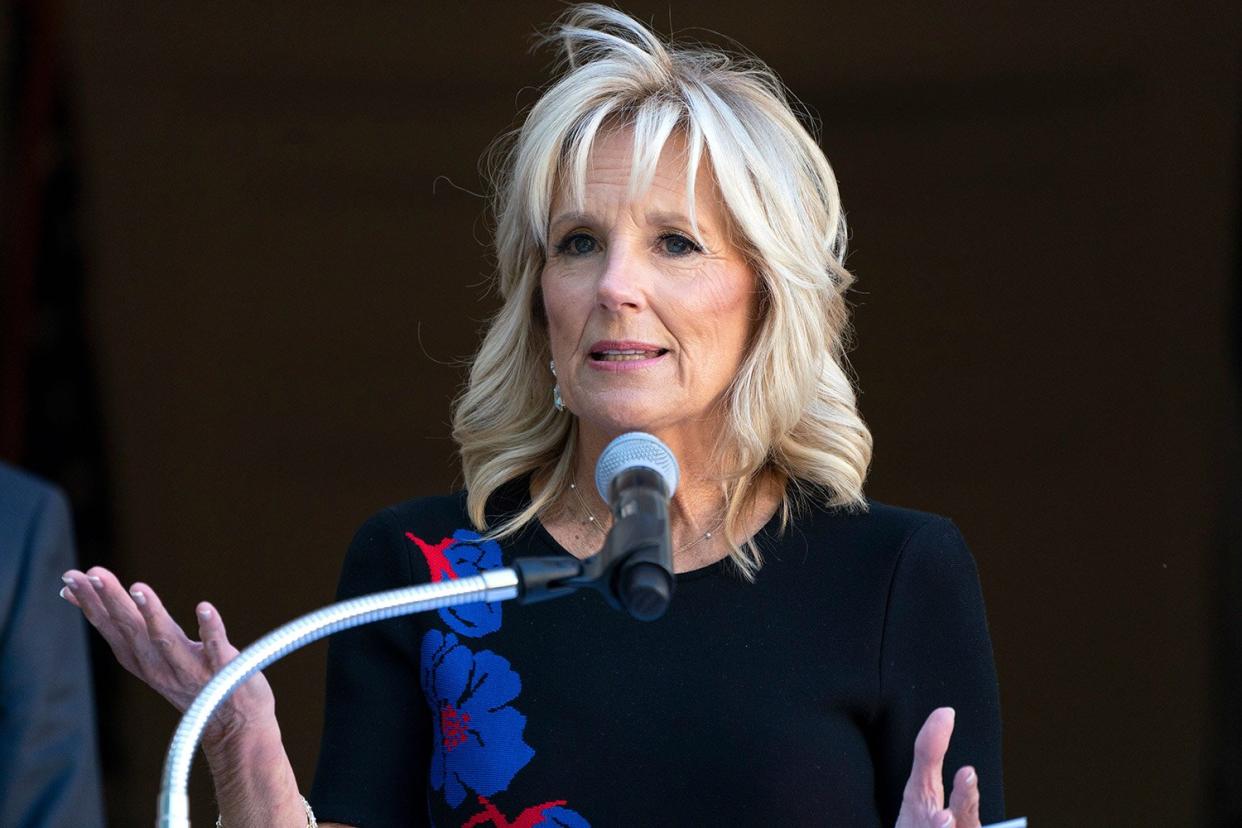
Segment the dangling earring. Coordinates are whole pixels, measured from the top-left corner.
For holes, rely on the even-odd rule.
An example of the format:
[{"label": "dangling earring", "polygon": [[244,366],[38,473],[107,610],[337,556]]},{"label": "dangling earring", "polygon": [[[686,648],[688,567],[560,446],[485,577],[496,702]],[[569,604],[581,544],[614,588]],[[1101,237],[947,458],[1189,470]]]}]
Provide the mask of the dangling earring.
[{"label": "dangling earring", "polygon": [[[559,386],[559,383],[555,383],[552,392],[554,409],[558,412],[564,411],[564,405]],[[556,377],[555,360],[550,360],[550,369],[553,376]]]}]

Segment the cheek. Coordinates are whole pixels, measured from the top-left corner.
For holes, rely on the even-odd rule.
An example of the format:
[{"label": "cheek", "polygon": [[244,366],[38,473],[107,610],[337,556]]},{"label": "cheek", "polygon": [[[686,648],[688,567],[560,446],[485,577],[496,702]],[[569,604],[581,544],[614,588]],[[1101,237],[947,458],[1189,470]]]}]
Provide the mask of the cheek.
[{"label": "cheek", "polygon": [[567,340],[576,337],[584,322],[586,317],[582,310],[581,297],[575,295],[563,278],[559,279],[553,274],[545,273],[541,279],[542,307],[547,326],[549,337],[555,350]]},{"label": "cheek", "polygon": [[[709,344],[728,353],[743,349],[749,339],[757,307],[753,278],[731,275],[703,283],[703,289],[694,295],[682,297],[677,313],[687,325],[687,329],[697,341]],[[726,355],[718,350],[717,357]]]}]

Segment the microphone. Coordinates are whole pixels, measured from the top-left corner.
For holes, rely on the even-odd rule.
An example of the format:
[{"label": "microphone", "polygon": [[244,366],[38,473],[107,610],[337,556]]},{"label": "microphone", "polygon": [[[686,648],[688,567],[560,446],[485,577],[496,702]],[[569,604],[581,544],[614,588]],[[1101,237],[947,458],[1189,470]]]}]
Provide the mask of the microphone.
[{"label": "microphone", "polygon": [[610,605],[639,620],[650,621],[661,617],[670,605],[675,583],[667,502],[678,486],[679,472],[677,461],[669,448],[654,436],[639,431],[620,435],[606,446],[597,462],[595,480],[598,491],[615,518],[600,551],[583,561],[568,555],[517,558],[512,562],[519,581],[518,596],[522,603],[533,603],[563,596],[585,586],[597,590]]},{"label": "microphone", "polygon": [[610,506],[615,521],[605,543],[603,558],[621,562],[612,575],[610,590],[625,611],[638,620],[655,620],[664,614],[671,600],[675,583],[668,512],[668,503],[679,482],[679,468],[673,452],[655,436],[642,432],[630,432],[619,436],[609,443],[597,462],[595,480],[600,495]]}]

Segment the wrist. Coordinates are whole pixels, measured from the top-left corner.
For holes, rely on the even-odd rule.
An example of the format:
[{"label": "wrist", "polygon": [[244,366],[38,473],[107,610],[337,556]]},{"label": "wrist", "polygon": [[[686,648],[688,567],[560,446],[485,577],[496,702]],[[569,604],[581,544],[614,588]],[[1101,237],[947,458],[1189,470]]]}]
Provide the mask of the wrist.
[{"label": "wrist", "polygon": [[280,729],[276,721],[266,724],[222,729],[203,739],[202,748],[217,788],[229,786],[243,779],[261,777],[287,762]]},{"label": "wrist", "polygon": [[[312,808],[305,797],[299,796],[300,801],[305,813],[306,824],[307,828],[318,828],[318,824]],[[223,815],[219,815],[215,824],[215,828],[225,828],[223,819]]]},{"label": "wrist", "polygon": [[281,740],[280,730],[274,720],[267,725],[217,731],[211,742],[203,745],[210,769],[224,827],[257,825],[272,826],[295,826],[316,825],[309,816],[309,807],[299,793],[298,785]]}]

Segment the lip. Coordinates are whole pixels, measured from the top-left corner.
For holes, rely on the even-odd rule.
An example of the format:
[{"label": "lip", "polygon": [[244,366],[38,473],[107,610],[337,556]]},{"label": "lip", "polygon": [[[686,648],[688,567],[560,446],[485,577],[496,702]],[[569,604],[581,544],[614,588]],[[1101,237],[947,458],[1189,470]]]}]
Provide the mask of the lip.
[{"label": "lip", "polygon": [[[592,369],[607,372],[626,372],[644,369],[656,365],[670,354],[670,350],[654,343],[626,340],[622,341],[610,340],[603,340],[590,344],[586,362]],[[661,352],[656,356],[648,359],[617,361],[600,361],[590,358],[590,354],[606,350],[630,350],[653,351]]]},{"label": "lip", "polygon": [[633,350],[656,351],[669,350],[662,346],[647,342],[626,340],[622,341],[606,340],[594,342],[588,349],[588,353],[598,352],[608,350]]}]

